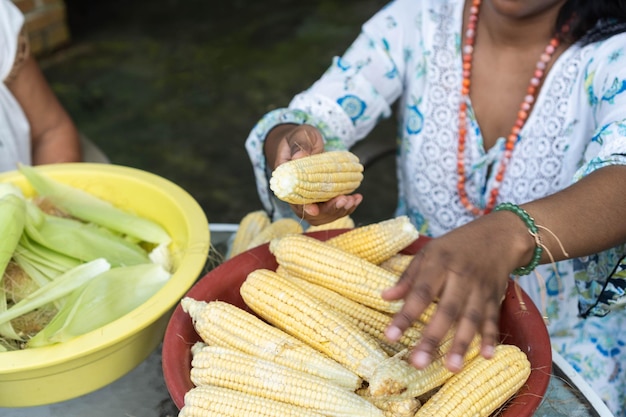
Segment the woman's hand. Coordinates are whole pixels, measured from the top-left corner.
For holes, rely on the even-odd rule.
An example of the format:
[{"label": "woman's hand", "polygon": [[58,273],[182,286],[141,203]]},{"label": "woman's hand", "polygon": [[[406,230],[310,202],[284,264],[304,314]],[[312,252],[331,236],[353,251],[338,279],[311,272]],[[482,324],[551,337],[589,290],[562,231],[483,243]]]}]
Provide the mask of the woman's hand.
[{"label": "woman's hand", "polygon": [[424,330],[422,338],[411,353],[411,362],[418,368],[424,368],[431,362],[438,346],[444,337],[451,329],[455,332],[453,344],[446,358],[446,367],[453,372],[460,370],[463,364],[463,357],[476,333],[482,336],[481,354],[488,358],[492,356],[498,336],[500,306],[508,284],[510,272],[517,267],[526,264],[532,255],[534,241],[521,221],[517,225],[514,213],[495,212],[428,242],[422,251],[417,254],[396,285],[383,293],[383,299],[396,300],[404,298],[405,302],[400,312],[396,314],[386,332],[387,338],[396,342],[401,335],[419,316],[431,302],[437,300],[438,306],[431,320]]},{"label": "woman's hand", "polygon": [[[268,166],[273,169],[286,162],[319,153],[324,152],[324,141],[321,133],[314,126],[306,125],[283,124],[276,127],[269,133],[266,139],[264,148]],[[338,196],[328,201],[320,203],[303,205],[290,205],[295,214],[312,225],[324,224],[353,213],[364,197],[360,194]]]}]

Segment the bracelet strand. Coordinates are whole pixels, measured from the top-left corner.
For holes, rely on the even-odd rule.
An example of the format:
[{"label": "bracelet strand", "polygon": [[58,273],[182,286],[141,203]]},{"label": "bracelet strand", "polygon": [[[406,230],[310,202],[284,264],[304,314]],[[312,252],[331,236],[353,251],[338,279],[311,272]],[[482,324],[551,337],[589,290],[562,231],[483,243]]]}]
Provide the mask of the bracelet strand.
[{"label": "bracelet strand", "polygon": [[517,205],[506,202],[500,204],[494,208],[494,211],[509,211],[517,215],[524,223],[527,227],[530,234],[535,239],[535,247],[531,261],[525,266],[519,267],[511,272],[515,275],[521,276],[530,274],[539,264],[543,251],[543,245],[539,236],[537,226],[532,216],[526,211]]}]

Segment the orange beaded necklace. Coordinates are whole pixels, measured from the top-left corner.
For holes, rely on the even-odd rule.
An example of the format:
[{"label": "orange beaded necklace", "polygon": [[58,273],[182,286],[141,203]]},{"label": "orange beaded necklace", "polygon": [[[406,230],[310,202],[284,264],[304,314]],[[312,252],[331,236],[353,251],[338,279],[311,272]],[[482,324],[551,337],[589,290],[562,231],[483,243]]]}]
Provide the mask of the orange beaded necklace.
[{"label": "orange beaded necklace", "polygon": [[[500,162],[495,177],[495,182],[489,194],[485,207],[481,208],[471,202],[468,197],[466,189],[466,181],[464,157],[467,129],[467,101],[469,97],[473,50],[481,0],[474,0],[470,9],[470,14],[465,35],[465,41],[462,52],[463,66],[463,76],[459,117],[459,135],[457,157],[457,169],[458,177],[457,188],[460,196],[460,200],[467,210],[476,216],[486,214],[492,211],[496,204],[499,193],[499,188],[504,178],[504,174],[516,144],[519,139],[519,133],[529,114],[536,97],[538,88],[545,73],[546,68],[560,42],[557,36],[552,38],[537,62],[536,67],[517,115],[517,119],[506,140],[503,158]],[[568,30],[567,25],[562,29],[563,33]]]}]

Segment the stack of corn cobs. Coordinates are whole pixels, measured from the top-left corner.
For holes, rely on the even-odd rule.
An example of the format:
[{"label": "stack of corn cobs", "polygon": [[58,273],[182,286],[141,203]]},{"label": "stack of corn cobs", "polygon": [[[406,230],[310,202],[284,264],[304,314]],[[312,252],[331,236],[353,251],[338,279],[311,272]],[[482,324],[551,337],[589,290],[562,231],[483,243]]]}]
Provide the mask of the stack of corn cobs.
[{"label": "stack of corn cobs", "polygon": [[[390,343],[383,336],[384,329],[401,306],[399,301],[391,302],[381,299],[380,292],[395,283],[412,257],[400,252],[418,237],[418,232],[405,216],[359,227],[343,225],[350,230],[322,242],[302,233],[302,228],[271,227],[272,223],[261,212],[253,212],[242,220],[234,245],[238,247],[232,255],[258,245],[261,240],[250,243],[251,237],[262,233],[278,263],[278,270],[258,269],[249,274],[239,290],[243,300],[254,314],[222,301],[201,301],[186,297],[180,302],[202,340],[192,347],[191,381],[196,385],[186,395],[179,416],[379,416],[383,417],[428,416],[488,416],[501,407],[520,389],[530,374],[530,364],[525,354],[513,345],[497,345],[494,359],[486,360],[479,355],[480,339],[476,337],[466,355],[464,369],[456,375],[445,369],[443,359],[452,342],[453,332],[449,333],[439,347],[439,356],[427,369],[417,370],[407,361],[408,353],[420,338],[424,327],[437,305],[432,305],[397,343]],[[288,181],[290,187],[306,179]],[[291,170],[291,177],[300,175],[298,170]]]}]

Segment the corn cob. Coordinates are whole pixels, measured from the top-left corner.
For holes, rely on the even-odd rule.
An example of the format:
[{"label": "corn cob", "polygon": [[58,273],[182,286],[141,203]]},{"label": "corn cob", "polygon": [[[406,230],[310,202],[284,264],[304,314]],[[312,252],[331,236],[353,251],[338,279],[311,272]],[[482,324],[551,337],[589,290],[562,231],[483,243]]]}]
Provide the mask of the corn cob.
[{"label": "corn cob", "polygon": [[322,417],[324,415],[298,406],[236,391],[231,389],[208,385],[193,387],[184,397],[184,405],[177,417],[302,417]]},{"label": "corn cob", "polygon": [[415,417],[424,417],[433,416],[442,417],[451,416],[486,417],[499,408],[519,390],[527,380],[531,372],[530,363],[525,354],[515,345],[497,345],[493,359],[486,359],[480,355],[476,357],[466,365],[463,369],[448,380],[424,405],[416,414]]},{"label": "corn cob", "polygon": [[411,222],[407,216],[400,216],[398,217],[358,227],[339,235],[329,239],[326,242],[331,245],[358,256],[374,264],[379,264],[399,252],[413,242],[419,237],[419,232]]},{"label": "corn cob", "polygon": [[195,352],[192,360],[191,379],[195,385],[215,385],[303,407],[325,415],[341,417],[351,417],[356,415],[373,416],[383,416],[382,412],[369,402],[352,391],[345,390],[325,379],[308,374],[244,353],[232,349],[215,346],[205,346]]},{"label": "corn cob", "polygon": [[248,250],[268,242],[275,238],[277,238],[291,234],[298,234],[303,232],[303,227],[300,222],[292,218],[283,218],[274,221],[258,233],[250,242],[247,248]]},{"label": "corn cob", "polygon": [[[311,296],[324,303],[328,308],[338,312],[346,317],[362,331],[368,334],[378,341],[383,349],[389,354],[395,354],[414,344],[414,341],[420,338],[423,325],[417,322],[404,333],[399,343],[389,343],[384,334],[384,329],[388,326],[392,319],[390,315],[381,312],[354,301],[336,292],[303,279],[296,277],[288,276],[287,278],[306,292]],[[282,272],[277,270],[280,275]]]},{"label": "corn cob", "polygon": [[306,233],[326,230],[339,229],[353,229],[355,226],[354,220],[349,216],[345,216],[335,220],[331,222],[319,225],[310,226],[306,229]]},{"label": "corn cob", "polygon": [[265,269],[259,269],[250,273],[242,285],[240,291],[245,303],[260,316],[277,327],[305,342],[343,365],[364,379],[369,379],[378,365],[388,358],[386,354],[371,337],[362,332],[348,320],[326,308],[323,304],[308,295],[301,289],[273,271]]},{"label": "corn cob", "polygon": [[399,397],[395,396],[373,397],[369,394],[367,387],[357,390],[357,394],[369,401],[384,412],[385,417],[413,417],[421,405],[419,399],[411,397]]},{"label": "corn cob", "polygon": [[207,344],[232,348],[294,369],[327,379],[350,390],[354,390],[362,385],[362,380],[355,374],[333,360],[312,348],[307,344],[277,328],[272,326],[250,313],[231,304],[221,301],[203,302],[186,297],[181,300],[181,307],[192,319],[194,327],[199,335]]},{"label": "corn cob", "polygon": [[398,277],[392,273],[355,255],[306,235],[291,235],[270,241],[270,250],[275,256],[278,263],[290,274],[331,289],[353,300],[375,309],[389,313],[394,313],[400,310],[403,301],[384,301],[380,295],[383,290],[392,286],[397,282]]},{"label": "corn cob", "polygon": [[401,253],[398,253],[379,264],[382,268],[394,273],[399,276],[404,272],[414,257],[414,255],[405,254]]},{"label": "corn cob", "polygon": [[363,166],[356,155],[348,151],[329,151],[289,161],[278,166],[273,172],[269,182],[270,188],[279,199],[292,204],[308,204],[327,201],[334,197],[351,193],[359,187],[363,178]]},{"label": "corn cob", "polygon": [[[445,355],[451,346],[453,339],[451,331],[439,348],[437,357],[430,365],[423,369],[418,369],[412,366],[407,360],[408,348],[405,355],[399,354],[390,358],[376,370],[369,382],[370,395],[374,397],[398,394],[402,397],[418,397],[442,385],[455,374],[445,368]],[[480,337],[476,336],[472,342],[464,358],[465,364],[478,355],[480,348]]]},{"label": "corn cob", "polygon": [[232,241],[228,258],[231,258],[248,249],[251,242],[263,229],[270,225],[271,221],[267,213],[263,210],[257,210],[247,214],[242,218]]}]

